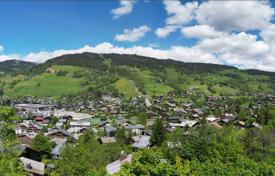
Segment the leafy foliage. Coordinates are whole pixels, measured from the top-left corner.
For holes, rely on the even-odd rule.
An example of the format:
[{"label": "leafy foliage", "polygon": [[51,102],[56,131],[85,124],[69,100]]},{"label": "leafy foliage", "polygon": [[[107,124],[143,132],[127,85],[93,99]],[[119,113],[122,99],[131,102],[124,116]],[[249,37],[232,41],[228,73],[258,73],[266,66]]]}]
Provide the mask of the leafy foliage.
[{"label": "leafy foliage", "polygon": [[31,147],[33,149],[37,151],[46,153],[50,153],[55,145],[55,143],[50,141],[51,140],[42,134],[37,134],[33,139],[33,141]]}]

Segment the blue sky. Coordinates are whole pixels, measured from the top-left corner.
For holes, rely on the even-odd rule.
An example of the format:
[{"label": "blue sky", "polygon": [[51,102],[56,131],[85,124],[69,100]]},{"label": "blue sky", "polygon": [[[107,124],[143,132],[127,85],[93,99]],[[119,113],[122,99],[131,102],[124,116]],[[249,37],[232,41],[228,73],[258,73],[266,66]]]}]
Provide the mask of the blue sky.
[{"label": "blue sky", "polygon": [[71,1],[18,1],[6,2],[0,1],[0,16],[1,26],[6,26],[0,29],[0,43],[5,46],[4,53],[13,53],[26,54],[33,51],[62,49],[72,49],[80,47],[87,44],[94,45],[107,41],[119,46],[142,45],[147,45],[153,43],[157,43],[162,47],[168,47],[172,44],[188,44],[188,41],[182,40],[182,36],[178,35],[169,36],[164,40],[159,39],[154,33],[150,33],[142,40],[135,42],[118,42],[113,39],[115,35],[122,32],[126,28],[134,28],[145,24],[150,26],[150,28],[156,28],[162,26],[166,17],[166,13],[162,1],[155,1],[150,3],[142,2],[137,3],[131,14],[123,16],[119,19],[112,19],[111,10],[119,6],[119,1]]},{"label": "blue sky", "polygon": [[138,54],[163,59],[169,58],[186,62],[203,62],[232,65],[242,68],[251,68],[275,71],[275,45],[274,4],[268,1],[201,1],[167,1],[163,0],[121,1],[110,0],[102,1],[82,0],[78,1],[70,0],[60,0],[56,1],[50,0],[32,0],[26,1],[22,0],[2,1],[0,3],[0,19],[1,23],[0,34],[0,61],[11,59],[18,59],[36,62],[42,62],[53,57],[69,53],[89,52]]}]

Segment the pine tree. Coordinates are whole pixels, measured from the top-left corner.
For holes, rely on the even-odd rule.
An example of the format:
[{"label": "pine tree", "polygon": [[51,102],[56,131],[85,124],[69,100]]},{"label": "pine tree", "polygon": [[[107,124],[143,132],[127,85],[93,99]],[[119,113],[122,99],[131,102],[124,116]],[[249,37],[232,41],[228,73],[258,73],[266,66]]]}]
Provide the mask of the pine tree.
[{"label": "pine tree", "polygon": [[152,145],[155,145],[160,146],[163,142],[165,138],[165,130],[164,126],[163,121],[161,118],[157,118],[155,122],[152,127],[152,135],[150,141]]}]

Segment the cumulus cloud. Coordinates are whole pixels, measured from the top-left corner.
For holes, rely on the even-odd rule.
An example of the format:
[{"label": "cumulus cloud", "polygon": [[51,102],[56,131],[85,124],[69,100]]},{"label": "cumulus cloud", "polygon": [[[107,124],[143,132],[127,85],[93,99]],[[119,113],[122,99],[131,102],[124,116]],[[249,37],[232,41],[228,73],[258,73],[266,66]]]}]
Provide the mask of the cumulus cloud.
[{"label": "cumulus cloud", "polygon": [[141,38],[145,36],[145,34],[151,30],[148,26],[144,25],[137,28],[129,29],[124,29],[123,34],[118,34],[115,36],[115,40],[120,41],[125,41],[132,42],[140,40]]},{"label": "cumulus cloud", "polygon": [[[242,32],[242,31],[262,29],[267,28],[275,12],[268,1],[207,1],[200,4],[196,1],[190,2],[183,4],[179,1],[168,1],[164,0],[165,9],[168,16],[165,21],[165,26],[157,29],[156,33],[159,37],[165,37],[172,32],[181,27],[184,34],[185,30],[192,30],[188,28],[184,28],[190,21],[195,20],[198,24],[202,25],[192,29],[195,30],[200,28],[204,28],[210,32],[214,30],[219,31],[227,31],[225,32],[235,31]],[[163,31],[164,35],[158,35]],[[189,31],[186,32],[186,33],[188,37]],[[172,25],[175,28],[171,28]]]},{"label": "cumulus cloud", "polygon": [[206,24],[213,27],[218,30],[227,31],[233,31],[231,30],[239,31],[248,30],[261,29],[268,25],[274,14],[274,10],[267,1],[208,1],[200,4],[196,12],[196,19],[199,24]]},{"label": "cumulus cloud", "polygon": [[260,35],[263,39],[264,41],[270,43],[270,44],[275,43],[275,26],[274,24],[270,24],[264,28],[260,33]]},{"label": "cumulus cloud", "polygon": [[181,29],[181,31],[183,34],[185,36],[189,38],[198,38],[202,39],[209,38],[216,38],[225,35],[223,32],[217,31],[212,27],[207,25],[196,25],[192,26],[184,27]]},{"label": "cumulus cloud", "polygon": [[120,3],[120,7],[116,8],[111,10],[112,15],[113,13],[113,18],[115,18],[115,19],[127,14],[131,13],[133,9],[134,5],[134,1],[132,0],[120,0],[119,3]]},{"label": "cumulus cloud", "polygon": [[[215,61],[221,64],[232,65],[241,68],[250,68],[261,69],[271,71],[275,71],[275,25],[271,20],[274,18],[275,10],[268,1],[205,1],[200,4],[194,1],[183,4],[178,1],[164,1],[165,8],[167,15],[165,22],[165,26],[157,29],[155,32],[158,37],[163,38],[180,29],[184,37],[197,39],[195,44],[189,48],[202,54],[208,53]],[[259,31],[259,33],[251,33],[251,30]],[[184,48],[183,52],[187,52]]]},{"label": "cumulus cloud", "polygon": [[[66,54],[70,54],[86,52],[103,53],[134,54],[162,59],[172,59],[187,62],[197,62],[223,64],[236,66],[240,68],[246,68],[260,69],[270,71],[275,71],[275,24],[269,21],[274,17],[274,10],[268,2],[264,1],[210,1],[199,3],[194,1],[183,4],[179,1],[164,1],[167,17],[162,27],[156,29],[155,33],[158,37],[163,38],[178,30],[187,38],[196,38],[196,44],[188,47],[177,45],[173,45],[166,49],[161,49],[153,44],[146,46],[119,47],[107,42],[92,46],[87,45],[81,48],[74,50],[63,50],[34,52],[24,56],[12,55],[0,55],[0,61],[11,59],[19,59],[27,61],[39,62],[43,62],[49,59]],[[122,34],[117,34],[114,40],[121,41],[138,41],[147,34],[151,29],[145,25],[131,29],[125,29]],[[130,1],[121,1],[121,9],[131,6],[131,11],[133,6],[128,4]],[[122,10],[118,10],[117,15],[123,15]],[[256,30],[260,32],[253,33],[249,30]]]},{"label": "cumulus cloud", "polygon": [[[201,40],[198,44],[194,47],[204,52],[208,52],[214,54],[218,54],[217,59],[219,59],[219,62],[224,64],[238,66],[242,68],[255,68],[262,69],[264,66],[267,70],[268,67],[272,70],[271,66],[269,66],[264,62],[270,54],[272,50],[272,47],[266,43],[262,41],[257,41],[257,36],[243,32],[229,35],[225,35],[217,38]],[[273,66],[275,63],[275,61],[273,61]]]},{"label": "cumulus cloud", "polygon": [[[86,52],[99,53],[135,54],[143,56],[152,57],[159,59],[172,59],[185,62],[213,63],[218,64],[223,64],[237,66],[240,68],[248,68],[261,69],[269,71],[275,71],[275,62],[274,58],[275,52],[275,45],[273,46],[268,45],[262,41],[257,41],[254,35],[243,33],[239,33],[232,36],[224,36],[218,39],[210,39],[204,40],[192,47],[187,47],[176,45],[166,49],[155,48],[152,46],[143,46],[121,47],[115,46],[108,42],[101,43],[95,46],[91,46],[87,45],[81,48],[73,50],[58,50],[50,52],[44,51],[30,53],[24,56],[14,55],[0,55],[0,61],[14,59],[41,63],[52,58],[67,54],[73,54]],[[207,44],[206,42],[213,43],[212,45]]]},{"label": "cumulus cloud", "polygon": [[164,1],[166,11],[169,16],[168,17],[166,20],[166,24],[169,25],[182,25],[187,23],[191,21],[195,16],[195,11],[198,6],[198,2],[195,1],[186,3],[187,4],[182,5],[180,1],[176,0],[172,1]]},{"label": "cumulus cloud", "polygon": [[198,2],[195,1],[191,2],[187,2],[187,3],[183,5],[179,0],[170,1],[166,0],[168,1],[164,1],[165,9],[168,16],[166,20],[165,21],[165,26],[157,29],[155,33],[156,33],[157,36],[161,38],[165,38],[167,36],[172,32],[176,31],[180,26],[188,23],[194,19],[195,17],[195,12],[198,6]]},{"label": "cumulus cloud", "polygon": [[221,37],[210,39],[206,39],[199,42],[197,46],[199,48],[202,50],[210,52],[220,52],[229,51],[234,53],[241,54],[246,53],[244,54],[254,53],[255,55],[260,54],[264,54],[269,51],[268,50],[268,45],[262,41],[257,41],[257,36],[243,32],[239,33],[230,35],[226,35]]},{"label": "cumulus cloud", "polygon": [[15,59],[40,63],[52,58],[60,56],[66,54],[73,54],[86,52],[99,53],[103,53],[108,54],[106,53],[129,54],[136,54],[138,55],[152,57],[160,59],[172,59],[187,62],[201,62],[214,63],[218,63],[214,56],[208,53],[202,51],[196,48],[191,48],[180,46],[172,46],[168,49],[158,49],[151,47],[138,46],[126,47],[119,47],[115,46],[108,42],[104,42],[95,46],[91,46],[87,45],[81,48],[74,50],[58,50],[51,52],[44,51],[40,52],[34,52],[29,54],[25,56],[12,55],[6,56],[0,55],[0,60],[4,60]]},{"label": "cumulus cloud", "polygon": [[166,26],[162,28],[157,28],[157,31],[156,29],[155,33],[159,38],[163,38],[167,37],[170,33],[175,32],[177,30],[178,26],[177,26],[170,25]]}]

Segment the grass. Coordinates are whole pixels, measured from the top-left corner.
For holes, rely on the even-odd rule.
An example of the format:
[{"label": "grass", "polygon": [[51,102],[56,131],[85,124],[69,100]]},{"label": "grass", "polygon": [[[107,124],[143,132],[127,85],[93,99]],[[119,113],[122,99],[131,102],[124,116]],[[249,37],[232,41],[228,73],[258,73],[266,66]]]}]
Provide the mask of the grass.
[{"label": "grass", "polygon": [[[82,84],[84,80],[83,79],[75,78],[72,77],[73,72],[78,71],[83,68],[81,68],[68,66],[54,66],[53,69],[57,71],[67,71],[68,73],[67,75],[63,76],[57,76],[56,74],[52,73],[44,73],[40,75],[35,76],[29,79],[26,77],[14,77],[16,78],[9,80],[11,81],[7,81],[4,87],[4,91],[5,95],[14,97],[15,96],[29,95],[36,96],[48,96],[59,97],[63,95],[70,94],[76,94],[80,92],[85,90],[87,88],[80,85]],[[20,80],[18,83],[11,87],[11,84],[13,81]]]},{"label": "grass", "polygon": [[123,93],[127,98],[132,97],[134,97],[138,95],[138,91],[136,87],[135,86],[134,82],[131,80],[127,80],[129,79],[121,78],[123,79],[119,79],[115,84],[116,89],[121,93]]},{"label": "grass", "polygon": [[173,88],[167,85],[162,84],[160,83],[156,83],[157,78],[153,76],[152,75],[150,71],[140,71],[139,74],[139,76],[143,79],[144,83],[144,88],[147,94],[151,96],[154,95],[162,95],[166,94],[171,91],[173,90]]}]

